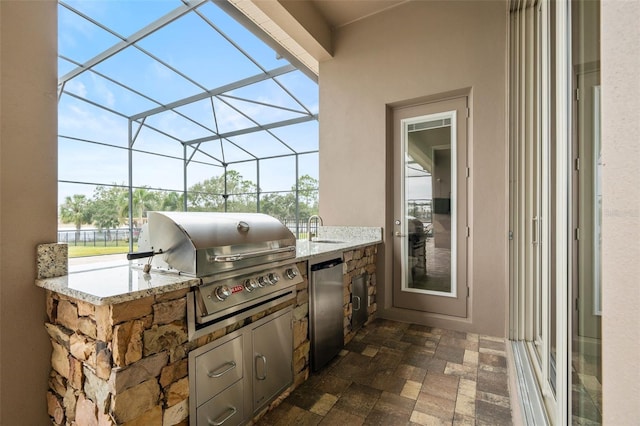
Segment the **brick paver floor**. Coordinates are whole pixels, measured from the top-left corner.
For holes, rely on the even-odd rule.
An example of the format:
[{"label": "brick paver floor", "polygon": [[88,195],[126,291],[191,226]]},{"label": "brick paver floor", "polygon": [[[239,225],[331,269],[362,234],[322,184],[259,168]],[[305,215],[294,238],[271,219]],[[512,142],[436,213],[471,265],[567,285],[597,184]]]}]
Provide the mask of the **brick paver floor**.
[{"label": "brick paver floor", "polygon": [[262,418],[258,425],[382,425],[386,426],[403,425],[512,425],[512,420],[504,339],[385,320],[376,320],[360,330],[339,356],[294,391],[277,407]]}]

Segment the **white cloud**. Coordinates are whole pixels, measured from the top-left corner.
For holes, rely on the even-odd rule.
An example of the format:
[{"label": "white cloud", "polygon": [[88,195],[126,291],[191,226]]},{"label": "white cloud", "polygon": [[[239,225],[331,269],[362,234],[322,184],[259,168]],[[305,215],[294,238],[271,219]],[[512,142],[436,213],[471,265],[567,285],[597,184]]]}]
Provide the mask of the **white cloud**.
[{"label": "white cloud", "polygon": [[102,101],[104,105],[113,108],[116,103],[116,99],[113,93],[108,87],[104,79],[92,73],[91,74],[91,80],[95,91],[98,96]]},{"label": "white cloud", "polygon": [[87,95],[87,89],[84,83],[74,80],[69,80],[65,85],[65,90],[69,90],[68,91],[76,94],[81,97],[86,97]]},{"label": "white cloud", "polygon": [[59,134],[66,136],[73,136],[120,146],[127,146],[128,132],[125,121],[107,112],[102,113],[84,108],[77,104],[69,104],[59,108],[58,120]]}]

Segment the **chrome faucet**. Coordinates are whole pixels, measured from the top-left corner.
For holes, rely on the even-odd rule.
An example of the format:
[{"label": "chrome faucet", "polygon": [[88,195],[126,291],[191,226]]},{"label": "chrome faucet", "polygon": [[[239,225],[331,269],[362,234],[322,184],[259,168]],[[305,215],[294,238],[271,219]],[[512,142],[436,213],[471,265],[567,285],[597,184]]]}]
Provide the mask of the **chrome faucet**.
[{"label": "chrome faucet", "polygon": [[[322,218],[318,215],[313,215],[309,217],[307,225],[308,240],[312,242],[313,235],[317,235],[318,229],[318,221],[321,227],[322,225],[323,227],[323,222]],[[315,219],[316,226],[315,224],[315,226],[316,234],[311,233],[311,224],[313,219]]]}]

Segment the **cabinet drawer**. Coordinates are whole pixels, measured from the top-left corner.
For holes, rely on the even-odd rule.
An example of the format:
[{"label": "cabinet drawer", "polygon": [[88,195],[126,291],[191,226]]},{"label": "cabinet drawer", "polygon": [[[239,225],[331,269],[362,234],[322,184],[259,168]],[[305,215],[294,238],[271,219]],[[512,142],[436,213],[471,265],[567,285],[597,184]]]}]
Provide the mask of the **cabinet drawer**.
[{"label": "cabinet drawer", "polygon": [[196,381],[196,405],[199,406],[243,377],[243,339],[241,335],[198,356],[195,361],[196,369],[195,375]]},{"label": "cabinet drawer", "polygon": [[217,426],[232,426],[241,424],[244,419],[244,412],[243,381],[239,381],[226,390],[197,408],[197,426],[206,426],[210,425]]}]

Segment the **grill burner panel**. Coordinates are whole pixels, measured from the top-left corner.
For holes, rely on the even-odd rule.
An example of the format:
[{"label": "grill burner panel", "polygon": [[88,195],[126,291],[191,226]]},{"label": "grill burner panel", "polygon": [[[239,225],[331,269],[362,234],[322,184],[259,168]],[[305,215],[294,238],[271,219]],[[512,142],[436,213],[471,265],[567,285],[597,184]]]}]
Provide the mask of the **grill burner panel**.
[{"label": "grill burner panel", "polygon": [[215,281],[208,281],[195,288],[187,297],[187,315],[188,335],[190,341],[211,333],[222,328],[236,324],[245,319],[296,298],[296,285],[302,283],[304,279],[296,265],[292,263],[281,262],[271,265],[269,269],[264,269],[264,265],[245,269],[234,274],[230,273],[222,273]]},{"label": "grill burner panel", "polygon": [[296,265],[284,265],[259,272],[228,278],[199,286],[196,292],[196,322],[201,325],[231,316],[236,316],[240,311],[268,302],[279,292],[294,289],[296,284],[301,283],[303,279]]}]

